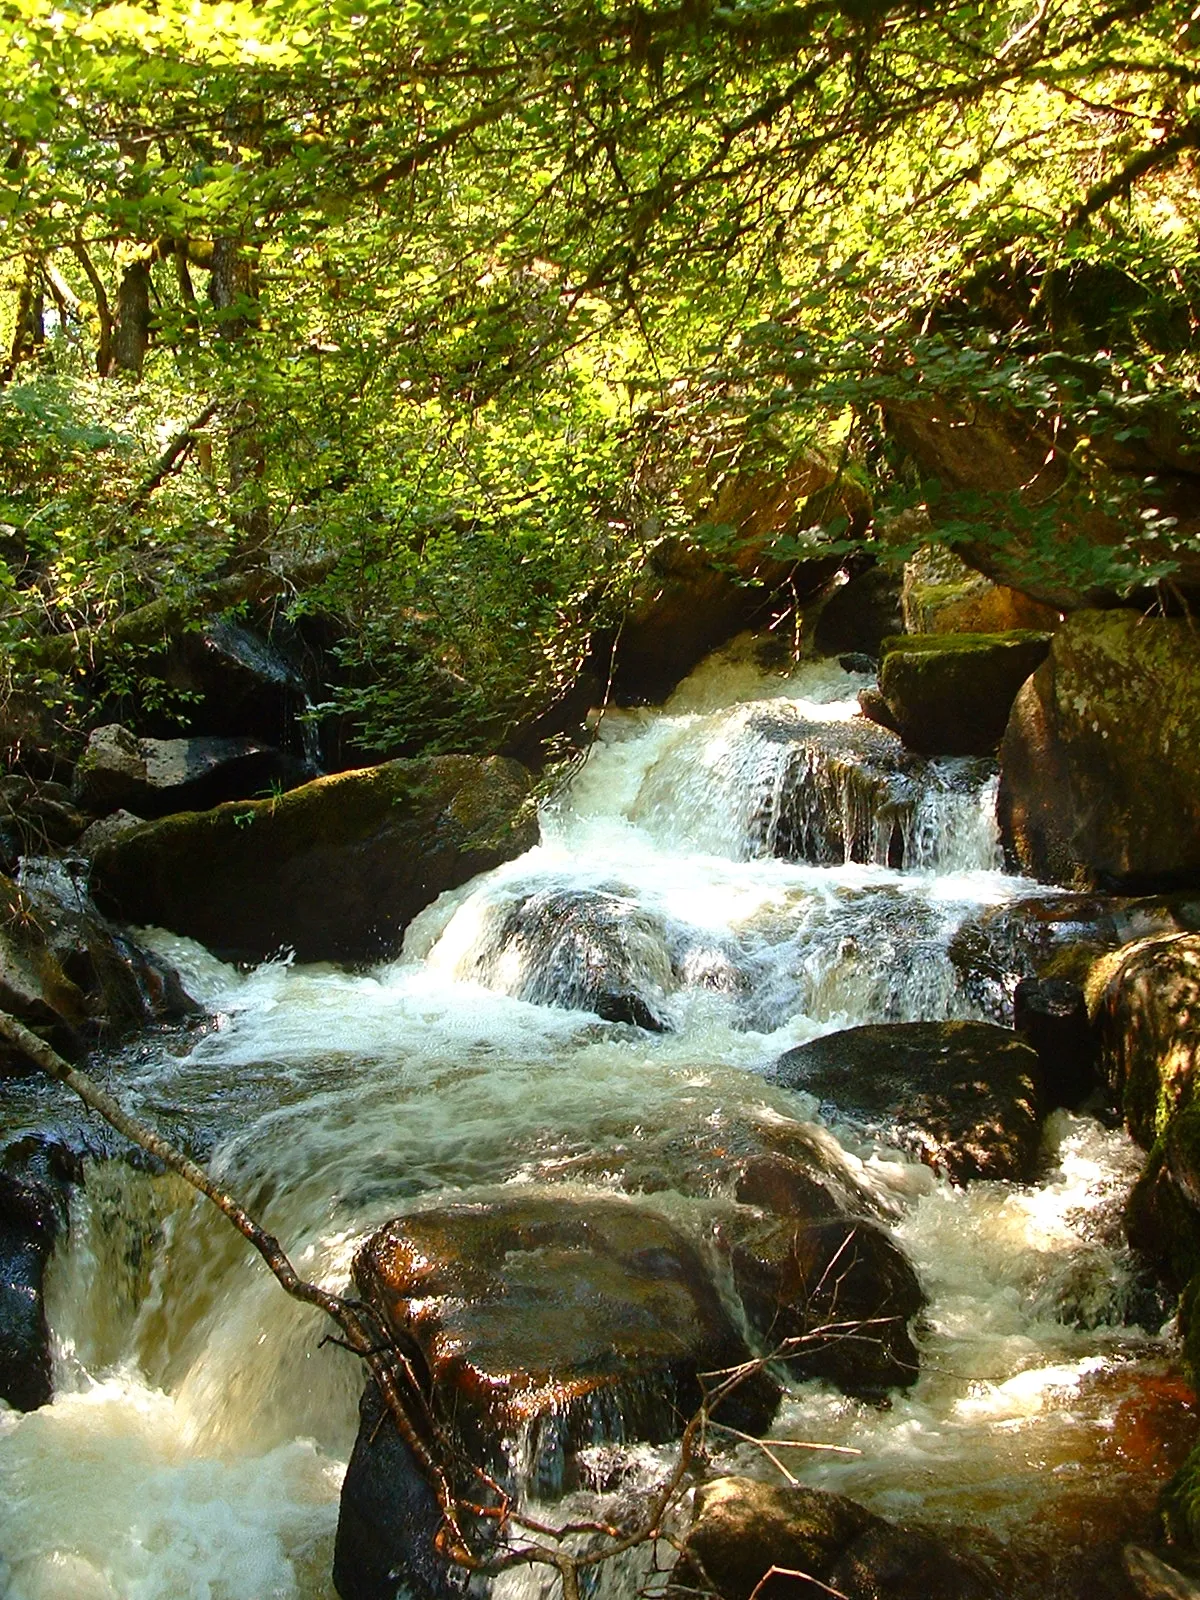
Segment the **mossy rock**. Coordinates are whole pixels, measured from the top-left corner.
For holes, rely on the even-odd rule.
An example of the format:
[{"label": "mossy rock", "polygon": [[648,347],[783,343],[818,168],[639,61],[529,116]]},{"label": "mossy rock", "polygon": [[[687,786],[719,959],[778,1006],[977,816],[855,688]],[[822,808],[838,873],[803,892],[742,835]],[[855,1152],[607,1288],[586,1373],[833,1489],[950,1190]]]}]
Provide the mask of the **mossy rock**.
[{"label": "mossy rock", "polygon": [[1126,610],[1077,612],[1055,635],[1048,657],[1017,694],[1002,745],[998,815],[1011,865],[1031,876],[1077,888],[1139,894],[1200,886],[1200,638],[1190,621],[1146,617]]},{"label": "mossy rock", "polygon": [[1145,1147],[1166,1132],[1173,1119],[1194,1101],[1200,1069],[1200,935],[1185,933],[1135,941],[1097,966],[1097,982],[1088,995],[1100,1041],[1101,1069],[1115,1104],[1122,1110],[1129,1133]]},{"label": "mossy rock", "polygon": [[163,926],[198,939],[227,960],[258,961],[289,948],[302,960],[369,961],[395,955],[410,919],[440,893],[531,848],[538,838],[537,823],[528,808],[529,776],[518,763],[498,757],[445,756],[422,760],[400,760],[319,779],[276,798],[223,804],[205,812],[180,813],[130,831],[98,849],[93,862],[93,886],[99,900],[130,921]]},{"label": "mossy rock", "polygon": [[945,547],[927,546],[917,551],[905,566],[902,596],[905,631],[915,634],[991,633],[1025,629],[1053,631],[1061,621],[1058,611],[1010,587],[997,584],[969,566]]},{"label": "mossy rock", "polygon": [[891,637],[883,640],[879,690],[891,720],[907,747],[925,755],[987,754],[995,750],[1002,738],[1016,692],[1046,657],[1051,635],[1041,632],[1015,630],[998,633],[915,634]]},{"label": "mossy rock", "polygon": [[1164,1533],[1169,1543],[1193,1550],[1200,1550],[1200,1445],[1192,1450],[1184,1464],[1166,1486],[1160,1499],[1159,1508]]}]

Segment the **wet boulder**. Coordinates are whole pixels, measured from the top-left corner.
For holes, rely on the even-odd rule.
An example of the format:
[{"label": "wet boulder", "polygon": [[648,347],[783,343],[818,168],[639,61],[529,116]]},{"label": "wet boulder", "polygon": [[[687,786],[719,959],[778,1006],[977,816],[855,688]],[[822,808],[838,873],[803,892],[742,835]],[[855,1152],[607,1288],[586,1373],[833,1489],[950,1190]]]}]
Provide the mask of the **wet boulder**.
[{"label": "wet boulder", "polygon": [[991,1020],[1007,1023],[1013,1019],[1016,985],[1023,979],[1066,979],[1086,988],[1098,959],[1132,941],[1154,935],[1189,931],[1200,926],[1200,899],[1186,895],[1135,899],[1093,894],[1044,893],[975,912],[958,929],[948,948],[963,994]]},{"label": "wet boulder", "polygon": [[538,1164],[537,1178],[597,1182],[619,1180],[624,1192],[672,1192],[716,1206],[695,1208],[729,1267],[758,1354],[777,1355],[796,1379],[822,1378],[852,1395],[874,1398],[915,1381],[919,1362],[908,1324],[924,1305],[924,1296],[908,1258],[880,1224],[878,1200],[859,1181],[836,1142],[822,1128],[776,1116],[718,1116],[654,1133],[639,1128],[609,1149]]},{"label": "wet boulder", "polygon": [[[1016,692],[1047,655],[1050,635],[1038,632],[1014,631],[990,634],[920,634],[895,636],[884,641],[878,695],[887,711],[887,725],[898,732],[906,748],[927,755],[984,755],[994,751],[1002,739]],[[863,702],[864,713],[871,715],[875,700]]]},{"label": "wet boulder", "polygon": [[830,1594],[853,1600],[998,1600],[1000,1589],[989,1572],[976,1558],[955,1552],[944,1540],[922,1530],[909,1530],[882,1519],[843,1495],[802,1487],[779,1487],[750,1478],[719,1478],[704,1485],[695,1493],[693,1521],[672,1581],[681,1588],[733,1600],[826,1600]]},{"label": "wet boulder", "polygon": [[12,874],[16,872],[21,856],[68,848],[76,843],[84,828],[86,820],[73,804],[70,790],[64,785],[48,780],[36,781],[22,774],[11,774],[0,779],[0,869]]},{"label": "wet boulder", "polygon": [[1200,885],[1200,639],[1188,620],[1143,617],[1131,611],[1087,611],[1072,615],[1055,637],[1048,658],[1017,695],[1002,745],[998,814],[1009,858],[1020,871],[1077,888],[1100,887],[1123,893],[1145,893]]},{"label": "wet boulder", "polygon": [[[657,1212],[612,1196],[574,1196],[543,1190],[503,1199],[451,1205],[398,1218],[373,1236],[355,1258],[355,1283],[386,1326],[417,1348],[430,1378],[436,1408],[449,1420],[468,1456],[502,1477],[511,1477],[516,1440],[534,1485],[544,1492],[561,1492],[577,1448],[609,1438],[664,1440],[675,1438],[705,1397],[700,1375],[737,1365],[750,1356],[692,1240]],[[779,1391],[761,1372],[733,1392],[720,1408],[719,1417],[747,1431],[761,1432],[773,1415]]]},{"label": "wet boulder", "polygon": [[139,739],[116,723],[95,729],[76,769],[74,792],[78,805],[96,814],[125,808],[145,817],[157,817],[171,812],[208,807],[226,801],[282,792],[297,786],[312,776],[312,768],[305,762],[249,737],[198,737],[182,739]]},{"label": "wet boulder", "polygon": [[68,1223],[68,1187],[79,1179],[78,1163],[64,1147],[46,1139],[26,1138],[0,1151],[0,1398],[16,1409],[28,1412],[50,1402],[53,1393],[50,1342],[43,1297],[43,1282],[47,1262]]},{"label": "wet boulder", "polygon": [[829,1034],[786,1053],[766,1074],[769,1080],[813,1095],[867,1132],[909,1149],[928,1165],[958,1183],[977,1178],[1024,1180],[1032,1176],[1039,1149],[1041,1106],[1040,1068],[1035,1050],[1012,1031],[987,1023],[957,1021],[867,1025]]},{"label": "wet boulder", "polygon": [[551,885],[494,907],[463,975],[531,1003],[591,1011],[606,1021],[627,1023],[651,1031],[664,1032],[663,1005],[666,994],[677,986],[664,919],[640,906],[635,898],[620,887],[585,889]]},{"label": "wet boulder", "polygon": [[160,925],[198,939],[227,960],[258,961],[289,948],[302,960],[371,961],[395,954],[410,919],[442,892],[524,851],[537,841],[537,822],[527,809],[529,776],[516,762],[493,757],[446,756],[396,762],[322,778],[272,799],[227,804],[152,822],[100,847],[92,861],[96,898],[132,922]]},{"label": "wet boulder", "polygon": [[[432,1416],[473,1499],[486,1492],[471,1467],[481,1469],[504,1487],[554,1497],[573,1485],[579,1449],[608,1441],[676,1439],[706,1396],[703,1376],[746,1362],[750,1354],[693,1241],[659,1214],[621,1199],[528,1189],[516,1196],[454,1204],[402,1217],[380,1229],[360,1250],[353,1269],[360,1294],[424,1378]],[[439,1507],[389,1418],[381,1421],[378,1403],[369,1387],[341,1503],[334,1577],[343,1600],[393,1600],[399,1588],[439,1600],[462,1585],[438,1541]],[[780,1389],[759,1369],[718,1405],[717,1416],[746,1431],[762,1432],[773,1417]]]},{"label": "wet boulder", "polygon": [[919,1375],[919,1359],[909,1326],[926,1301],[912,1265],[883,1229],[868,1221],[839,1218],[784,1222],[769,1217],[749,1224],[730,1219],[733,1279],[750,1324],[763,1351],[777,1357],[796,1381],[821,1378],[856,1398],[879,1399],[893,1389],[909,1387]]}]

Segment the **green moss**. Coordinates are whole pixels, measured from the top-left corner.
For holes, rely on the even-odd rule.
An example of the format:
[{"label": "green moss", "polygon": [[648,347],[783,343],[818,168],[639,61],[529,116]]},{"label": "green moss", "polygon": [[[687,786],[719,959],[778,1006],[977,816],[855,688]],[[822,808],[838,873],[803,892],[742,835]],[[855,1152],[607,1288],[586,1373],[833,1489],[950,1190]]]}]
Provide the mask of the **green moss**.
[{"label": "green moss", "polygon": [[1048,647],[1053,635],[1036,630],[1011,630],[994,633],[930,633],[890,636],[882,641],[881,651],[884,661],[892,654],[978,654],[1026,645],[1044,644]]},{"label": "green moss", "polygon": [[1159,1511],[1165,1536],[1169,1543],[1200,1551],[1200,1446],[1194,1448],[1183,1465],[1163,1490],[1159,1504]]}]

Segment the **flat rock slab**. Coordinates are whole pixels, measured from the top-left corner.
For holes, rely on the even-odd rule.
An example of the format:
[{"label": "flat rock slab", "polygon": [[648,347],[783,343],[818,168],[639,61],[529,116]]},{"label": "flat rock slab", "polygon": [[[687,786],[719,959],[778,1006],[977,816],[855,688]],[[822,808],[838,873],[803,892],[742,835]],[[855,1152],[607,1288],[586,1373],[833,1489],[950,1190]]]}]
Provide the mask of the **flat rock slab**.
[{"label": "flat rock slab", "polygon": [[398,952],[406,923],[437,896],[533,846],[538,836],[536,819],[522,810],[530,788],[526,769],[508,759],[448,756],[419,760],[398,760],[313,781],[280,796],[165,817],[101,845],[93,859],[92,885],[98,901],[134,923],[159,925],[200,940],[223,959],[257,962],[290,948],[300,960],[358,962],[383,959]]},{"label": "flat rock slab", "polygon": [[846,1118],[913,1151],[926,1163],[958,1183],[977,1178],[1024,1180],[1032,1176],[1037,1161],[1040,1133],[1040,1073],[1036,1051],[1011,1030],[980,1022],[921,1022],[863,1026],[828,1035],[786,1053],[767,1073],[768,1080],[817,1096]]},{"label": "flat rock slab", "polygon": [[[751,1354],[722,1302],[695,1244],[659,1214],[617,1198],[572,1196],[545,1191],[491,1202],[465,1203],[399,1218],[372,1236],[356,1258],[355,1277],[361,1291],[399,1338],[415,1342],[428,1369],[439,1409],[451,1417],[471,1457],[504,1470],[504,1440],[523,1433],[533,1444],[543,1488],[552,1488],[573,1448],[610,1438],[661,1441],[677,1436],[704,1396],[699,1375],[738,1365]],[[779,1389],[763,1373],[741,1386],[720,1409],[720,1417],[747,1431],[762,1431],[774,1413]]]},{"label": "flat rock slab", "polygon": [[299,759],[251,737],[204,736],[174,739],[136,738],[119,724],[108,724],[93,731],[75,774],[75,799],[86,811],[102,813],[124,808],[147,818],[290,789],[313,777],[313,768]]},{"label": "flat rock slab", "polygon": [[999,1600],[999,1589],[990,1573],[976,1558],[953,1551],[945,1541],[923,1530],[909,1530],[884,1520],[845,1496],[809,1488],[778,1487],[749,1478],[720,1478],[703,1485],[695,1495],[693,1524],[674,1575],[676,1584],[728,1600],[827,1600],[832,1593],[844,1600]]}]

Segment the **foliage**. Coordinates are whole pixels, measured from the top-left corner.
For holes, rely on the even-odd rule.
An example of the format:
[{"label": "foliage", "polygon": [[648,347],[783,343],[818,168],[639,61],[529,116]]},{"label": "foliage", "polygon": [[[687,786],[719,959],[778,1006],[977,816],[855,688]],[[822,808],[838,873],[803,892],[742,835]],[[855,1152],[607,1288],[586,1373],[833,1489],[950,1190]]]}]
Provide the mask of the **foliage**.
[{"label": "foliage", "polygon": [[993,505],[945,484],[934,511],[949,542],[1004,545],[1080,586],[1141,584],[1176,572],[1200,533],[1141,480],[1195,469],[1200,288],[1194,155],[1200,143],[1196,22],[1186,6],[1142,0],[1048,0],[919,8],[901,0],[687,0],[483,0],[471,7],[389,0],[5,1],[0,17],[7,67],[0,103],[8,139],[0,179],[0,322],[9,385],[0,391],[6,643],[91,628],[164,593],[199,607],[214,579],[282,548],[326,553],[333,572],[297,605],[338,618],[344,671],[334,697],[377,747],[463,743],[560,692],[607,607],[618,612],[651,545],[683,520],[680,490],[692,464],[732,438],[764,454],[824,448],[893,506],[938,495],[897,450],[893,415],[906,401],[999,409],[1048,437],[1066,466],[1054,501],[1010,493]]}]

